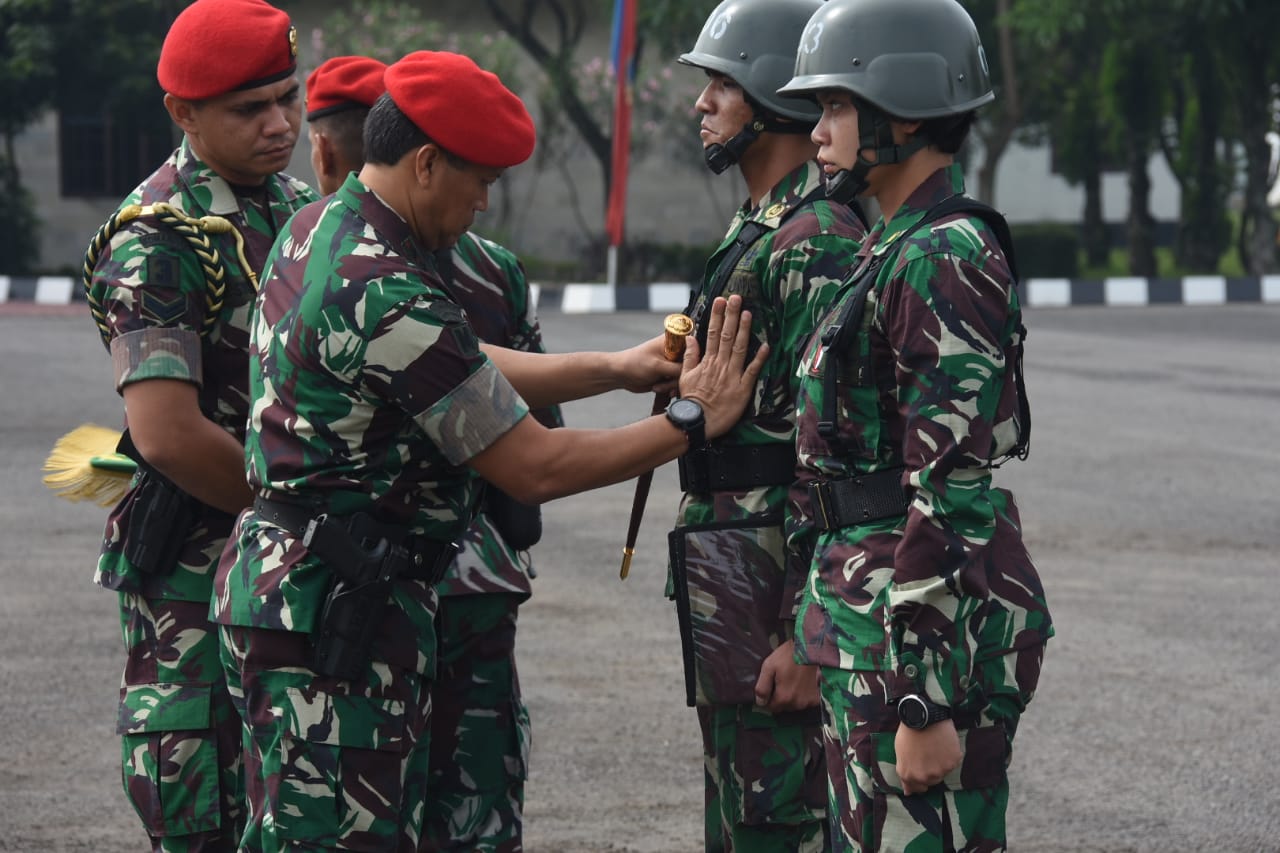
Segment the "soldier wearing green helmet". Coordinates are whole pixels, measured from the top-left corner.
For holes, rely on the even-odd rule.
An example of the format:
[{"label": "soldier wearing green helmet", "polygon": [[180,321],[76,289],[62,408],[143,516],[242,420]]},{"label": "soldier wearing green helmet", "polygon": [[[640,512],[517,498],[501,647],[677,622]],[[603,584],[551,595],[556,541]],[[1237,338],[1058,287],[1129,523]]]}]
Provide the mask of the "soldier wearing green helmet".
[{"label": "soldier wearing green helmet", "polygon": [[685,653],[688,702],[696,707],[703,740],[706,784],[705,850],[795,853],[826,850],[826,778],[815,668],[795,663],[789,609],[782,600],[784,566],[783,507],[796,467],[793,399],[798,358],[818,319],[826,312],[866,230],[858,212],[847,204],[828,201],[810,134],[821,112],[813,102],[778,97],[777,89],[792,77],[799,37],[821,0],[725,0],[709,16],[692,50],[679,57],[681,63],[703,69],[709,81],[696,102],[706,163],[717,174],[736,164],[748,194],[706,267],[689,309],[699,340],[705,340],[707,308],[717,295],[740,294],[755,318],[753,348],[768,342],[770,355],[747,410],[726,436],[692,447],[680,460],[682,499],[670,541],[672,586]]},{"label": "soldier wearing green helmet", "polygon": [[819,103],[823,113],[812,135],[832,198],[872,197],[881,210],[837,299],[803,354],[796,403],[798,467],[787,505],[788,591],[795,603],[797,659],[819,667],[832,847],[836,851],[1005,850],[1009,763],[1017,724],[1036,688],[1046,641],[1054,634],[1041,580],[1022,542],[1020,515],[1011,493],[993,485],[993,469],[1012,457],[1025,458],[1029,446],[1030,412],[1022,375],[1023,327],[1012,243],[1004,217],[965,195],[963,171],[955,159],[979,107],[994,99],[982,46],[971,18],[955,0],[830,0],[813,14],[799,43],[794,77],[778,94]]}]

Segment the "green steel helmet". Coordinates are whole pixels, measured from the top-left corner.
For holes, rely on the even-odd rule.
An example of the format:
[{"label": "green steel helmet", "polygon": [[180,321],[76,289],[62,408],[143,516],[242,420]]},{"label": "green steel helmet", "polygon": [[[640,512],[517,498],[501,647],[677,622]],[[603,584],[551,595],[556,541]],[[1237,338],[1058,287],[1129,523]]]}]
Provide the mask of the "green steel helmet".
[{"label": "green steel helmet", "polygon": [[780,89],[778,95],[811,99],[822,90],[841,89],[897,118],[910,120],[942,117],[970,112],[994,99],[986,57],[972,18],[956,0],[828,0],[811,18],[801,38],[792,80]]},{"label": "green steel helmet", "polygon": [[812,15],[823,5],[822,0],[724,0],[709,16],[692,50],[680,56],[678,62],[723,74],[735,81],[758,106],[781,116],[815,125],[822,112],[811,102],[778,97],[777,90],[792,77],[800,37]]}]

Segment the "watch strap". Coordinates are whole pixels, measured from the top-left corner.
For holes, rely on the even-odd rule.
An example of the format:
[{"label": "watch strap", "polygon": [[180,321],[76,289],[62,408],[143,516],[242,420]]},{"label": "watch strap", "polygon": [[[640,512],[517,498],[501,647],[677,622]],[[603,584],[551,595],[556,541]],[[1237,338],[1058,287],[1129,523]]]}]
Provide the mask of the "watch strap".
[{"label": "watch strap", "polygon": [[[921,729],[951,717],[951,708],[935,703],[923,694],[910,694],[901,698],[897,704],[898,714],[900,721],[912,728]],[[902,707],[904,702],[910,702],[914,706],[922,706],[924,710],[923,721],[918,724],[908,721],[902,717]]]}]

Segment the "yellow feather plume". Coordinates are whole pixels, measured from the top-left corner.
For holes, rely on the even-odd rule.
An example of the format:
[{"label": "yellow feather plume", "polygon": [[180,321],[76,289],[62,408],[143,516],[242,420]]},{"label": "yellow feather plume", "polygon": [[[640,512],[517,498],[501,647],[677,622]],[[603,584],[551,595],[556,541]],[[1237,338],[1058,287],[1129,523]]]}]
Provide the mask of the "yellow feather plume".
[{"label": "yellow feather plume", "polygon": [[114,451],[120,439],[120,431],[92,424],[85,424],[62,436],[55,444],[42,469],[46,473],[43,482],[60,497],[73,502],[91,501],[105,507],[113,506],[124,496],[136,467],[134,461]]}]

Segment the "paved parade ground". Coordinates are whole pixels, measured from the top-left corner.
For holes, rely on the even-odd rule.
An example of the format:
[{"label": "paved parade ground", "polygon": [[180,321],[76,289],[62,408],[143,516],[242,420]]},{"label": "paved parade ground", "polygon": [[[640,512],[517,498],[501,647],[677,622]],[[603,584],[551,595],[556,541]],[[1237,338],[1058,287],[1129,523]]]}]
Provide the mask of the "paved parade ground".
[{"label": "paved parade ground", "polygon": [[[1033,852],[1212,850],[1222,853],[1280,851],[1280,305],[1032,309],[1028,314],[1027,382],[1033,410],[1031,458],[999,470],[996,480],[1014,489],[1059,633],[1048,648],[1040,689],[1019,730],[1012,770],[1011,850]],[[0,850],[118,852],[144,850],[145,836],[120,791],[115,714],[122,656],[114,595],[92,585],[92,572],[105,509],[60,501],[41,485],[40,465],[56,437],[84,421],[118,426],[121,401],[111,390],[110,363],[83,306],[43,312],[0,311],[0,757]],[[701,849],[701,758],[694,711],[684,707],[674,609],[663,598],[666,536],[678,496],[673,465],[657,472],[630,579],[616,576],[633,492],[629,483],[548,504],[532,599],[522,612],[518,651],[535,730],[525,838],[530,853],[691,853]],[[660,315],[629,313],[543,316],[545,338],[551,350],[616,348],[659,332]],[[650,399],[618,393],[565,407],[569,426],[614,426],[646,415]]]}]

